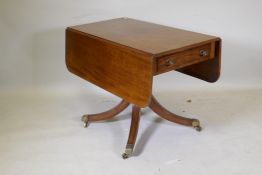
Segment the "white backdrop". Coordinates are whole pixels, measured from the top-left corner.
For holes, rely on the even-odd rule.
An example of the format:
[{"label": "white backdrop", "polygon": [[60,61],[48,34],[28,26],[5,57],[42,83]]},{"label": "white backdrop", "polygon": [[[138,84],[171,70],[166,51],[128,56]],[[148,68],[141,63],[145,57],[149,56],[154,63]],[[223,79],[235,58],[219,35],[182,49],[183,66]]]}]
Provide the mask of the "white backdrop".
[{"label": "white backdrop", "polygon": [[[223,39],[222,61],[222,74],[220,80],[216,85],[229,86],[253,85],[258,86],[262,84],[262,71],[261,67],[262,63],[262,24],[261,20],[262,14],[262,1],[258,0],[197,0],[163,0],[159,1],[155,0],[76,0],[59,0],[55,1],[51,0],[40,1],[30,0],[0,0],[0,88],[21,88],[33,86],[79,86],[92,86],[68,73],[65,66],[64,59],[64,31],[67,26],[92,22],[102,20],[121,17],[129,17],[194,31],[219,36]],[[177,85],[183,86],[189,84],[194,84],[200,86],[206,83],[172,72],[167,74],[156,77],[154,81],[160,81],[162,85],[166,82],[170,85],[171,82]]]},{"label": "white backdrop", "polygon": [[[262,95],[262,58],[262,0],[256,0],[0,0],[0,175],[25,175],[32,174],[41,175],[52,174],[75,175],[90,174],[94,175],[103,174],[111,175],[126,174],[181,174],[186,175],[199,174],[248,175],[262,175],[262,139],[261,135]],[[104,20],[119,17],[128,17],[218,36],[223,39],[222,58],[222,74],[220,80],[213,85],[172,71],[155,77],[154,90],[155,95],[160,102],[171,111],[183,116],[200,119],[204,130],[199,133],[190,128],[184,127],[159,119],[156,114],[147,109],[143,109],[134,156],[124,162],[121,158],[121,153],[125,146],[130,124],[131,107],[111,121],[91,124],[89,128],[83,129],[80,117],[84,114],[101,112],[114,106],[120,100],[114,96],[75,76],[67,71],[64,60],[64,49],[65,43],[64,30],[68,26]]]}]

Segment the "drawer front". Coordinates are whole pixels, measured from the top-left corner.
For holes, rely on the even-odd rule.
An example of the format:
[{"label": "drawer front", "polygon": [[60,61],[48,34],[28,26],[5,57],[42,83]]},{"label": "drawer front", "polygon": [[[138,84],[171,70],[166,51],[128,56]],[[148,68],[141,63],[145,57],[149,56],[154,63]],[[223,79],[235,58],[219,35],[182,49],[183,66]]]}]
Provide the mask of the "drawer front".
[{"label": "drawer front", "polygon": [[207,44],[190,49],[184,51],[178,52],[174,54],[167,56],[161,57],[157,59],[157,74],[172,70],[177,69],[188,66],[194,64],[210,59],[214,58],[215,47],[214,49],[215,44],[214,43],[210,43],[208,44]]}]

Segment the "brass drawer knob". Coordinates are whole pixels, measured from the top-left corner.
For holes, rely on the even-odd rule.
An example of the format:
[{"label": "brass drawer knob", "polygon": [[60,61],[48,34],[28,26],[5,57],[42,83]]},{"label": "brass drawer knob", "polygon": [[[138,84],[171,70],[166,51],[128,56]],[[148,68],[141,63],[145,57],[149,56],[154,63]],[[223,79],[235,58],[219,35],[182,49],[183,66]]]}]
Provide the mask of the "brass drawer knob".
[{"label": "brass drawer knob", "polygon": [[200,50],[199,53],[200,56],[204,56],[204,57],[208,55],[208,52],[205,50]]},{"label": "brass drawer knob", "polygon": [[174,61],[170,59],[167,59],[165,62],[166,67],[167,66],[171,66],[174,65]]}]

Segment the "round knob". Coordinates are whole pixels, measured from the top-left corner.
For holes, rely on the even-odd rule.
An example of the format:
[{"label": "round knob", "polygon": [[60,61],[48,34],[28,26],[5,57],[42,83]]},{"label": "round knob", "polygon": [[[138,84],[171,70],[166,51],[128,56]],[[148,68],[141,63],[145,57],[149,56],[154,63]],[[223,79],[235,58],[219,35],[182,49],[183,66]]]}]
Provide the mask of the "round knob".
[{"label": "round knob", "polygon": [[174,63],[174,61],[170,59],[167,59],[165,63],[166,66],[172,66]]},{"label": "round knob", "polygon": [[200,56],[207,56],[208,54],[209,53],[205,50],[200,50],[199,53]]}]

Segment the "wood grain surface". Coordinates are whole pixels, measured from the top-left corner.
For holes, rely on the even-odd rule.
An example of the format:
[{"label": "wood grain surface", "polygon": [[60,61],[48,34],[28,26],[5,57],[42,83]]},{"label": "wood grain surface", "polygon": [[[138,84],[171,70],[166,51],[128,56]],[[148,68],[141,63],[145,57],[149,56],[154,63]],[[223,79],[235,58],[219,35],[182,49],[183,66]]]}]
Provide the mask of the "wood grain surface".
[{"label": "wood grain surface", "polygon": [[[214,50],[212,49],[213,43],[208,43],[210,44],[207,44],[183,51],[179,52],[173,54],[158,58],[157,61],[157,68],[156,73],[158,74],[172,70],[181,68],[201,62],[205,61],[209,59],[213,59],[214,57]],[[199,53],[202,51],[206,52],[207,55],[204,56]]]},{"label": "wood grain surface", "polygon": [[178,71],[185,74],[192,76],[211,83],[215,82],[219,79],[220,75],[221,65],[221,48],[222,42],[219,38],[219,40],[215,42],[214,53],[215,54],[213,59],[209,59],[209,60],[188,66],[177,70]]},{"label": "wood grain surface", "polygon": [[[84,79],[110,92],[139,107],[145,107],[149,105],[151,101],[153,76],[167,71],[176,70],[185,74],[210,82],[215,82],[218,78],[220,74],[221,58],[221,39],[217,37],[188,31],[128,18],[119,18],[110,20],[81,25],[68,27],[66,31],[66,65],[71,72]],[[208,56],[199,56],[199,49],[204,49],[208,51]],[[176,62],[171,66],[165,66],[167,58]]]},{"label": "wood grain surface", "polygon": [[115,19],[81,25],[71,27],[71,28],[81,32],[86,33],[117,44],[128,47],[136,51],[142,52],[156,56],[160,56],[174,52],[189,49],[187,48],[193,47],[214,41],[218,39],[217,37],[184,30],[161,25],[138,20],[127,18],[119,18]]},{"label": "wood grain surface", "polygon": [[87,35],[82,34],[77,31],[71,29],[67,29],[66,34],[66,64],[69,71],[98,86],[128,101],[141,107],[145,107],[150,103],[151,97],[153,73],[153,59],[149,58],[146,55],[134,53],[121,47],[119,47]]},{"label": "wood grain surface", "polygon": [[140,117],[140,111],[142,109],[134,105],[132,107],[132,114],[131,123],[130,127],[128,140],[127,143],[129,145],[134,145],[136,141],[139,125]]}]

